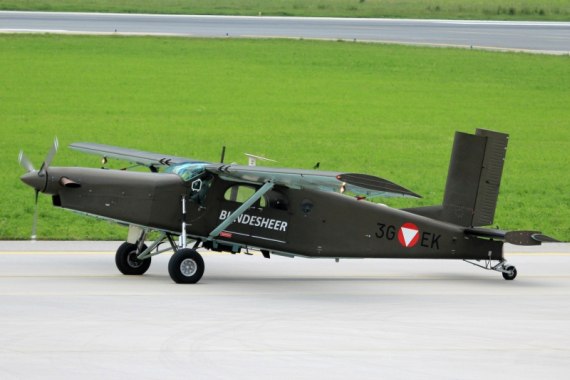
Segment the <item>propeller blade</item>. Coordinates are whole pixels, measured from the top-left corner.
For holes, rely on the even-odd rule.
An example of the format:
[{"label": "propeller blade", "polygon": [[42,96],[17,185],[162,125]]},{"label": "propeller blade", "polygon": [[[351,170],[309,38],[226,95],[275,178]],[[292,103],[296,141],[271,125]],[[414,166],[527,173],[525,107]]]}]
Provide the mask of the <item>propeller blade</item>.
[{"label": "propeller blade", "polygon": [[35,201],[34,216],[33,221],[32,230],[31,241],[35,241],[37,237],[37,229],[38,209],[38,204],[39,190],[35,189]]},{"label": "propeller blade", "polygon": [[54,157],[57,152],[59,143],[57,138],[58,137],[54,138],[54,142],[51,149],[45,159],[40,170],[40,175],[46,174],[45,173],[49,167]]},{"label": "propeller blade", "polygon": [[19,154],[18,161],[21,166],[29,172],[31,172],[35,170],[34,166],[33,165],[26,155],[24,153],[22,149]]}]

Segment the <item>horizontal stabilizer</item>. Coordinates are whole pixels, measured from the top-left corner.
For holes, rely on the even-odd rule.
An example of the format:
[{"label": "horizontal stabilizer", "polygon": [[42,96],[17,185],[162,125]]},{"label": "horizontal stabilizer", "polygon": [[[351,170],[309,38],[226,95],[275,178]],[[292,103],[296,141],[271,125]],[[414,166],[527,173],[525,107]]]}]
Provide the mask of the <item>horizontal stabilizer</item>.
[{"label": "horizontal stabilizer", "polygon": [[539,231],[511,231],[506,233],[505,237],[505,241],[508,243],[518,245],[539,245],[546,242],[559,242],[559,241],[551,237],[544,235]]},{"label": "horizontal stabilizer", "polygon": [[542,241],[538,241],[532,237],[541,233],[538,231],[510,231],[505,234],[505,241],[510,244],[528,246],[536,245],[540,245]]},{"label": "horizontal stabilizer", "polygon": [[537,245],[548,242],[559,242],[559,241],[551,237],[544,235],[538,231],[506,231],[493,229],[479,228],[467,228],[463,231],[468,235],[484,238],[502,240],[508,243],[515,245],[530,246]]}]

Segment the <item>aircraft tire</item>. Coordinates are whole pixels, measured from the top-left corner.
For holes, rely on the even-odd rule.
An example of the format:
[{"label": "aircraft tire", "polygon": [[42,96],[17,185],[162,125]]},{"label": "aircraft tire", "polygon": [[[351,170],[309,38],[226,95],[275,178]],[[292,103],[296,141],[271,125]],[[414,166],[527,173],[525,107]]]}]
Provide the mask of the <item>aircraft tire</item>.
[{"label": "aircraft tire", "polygon": [[177,250],[172,256],[169,262],[168,268],[171,279],[176,283],[183,284],[193,284],[198,282],[201,278],[204,272],[205,266],[203,259],[199,253],[195,250],[186,248]]},{"label": "aircraft tire", "polygon": [[515,267],[511,265],[510,265],[505,268],[509,273],[502,272],[502,275],[505,280],[513,280],[515,279],[517,275],[517,271]]},{"label": "aircraft tire", "polygon": [[[137,245],[126,242],[125,241],[118,249],[116,253],[115,258],[116,265],[120,272],[126,275],[141,275],[145,273],[149,268],[151,264],[151,258],[146,259],[142,260],[137,259]],[[143,245],[143,250],[147,248],[146,245]]]}]

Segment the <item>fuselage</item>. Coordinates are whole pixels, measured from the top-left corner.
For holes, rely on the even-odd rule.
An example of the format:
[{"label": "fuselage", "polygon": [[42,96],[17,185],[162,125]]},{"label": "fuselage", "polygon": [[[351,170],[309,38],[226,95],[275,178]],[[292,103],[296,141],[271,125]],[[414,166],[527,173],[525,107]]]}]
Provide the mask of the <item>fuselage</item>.
[{"label": "fuselage", "polygon": [[204,241],[208,239],[223,247],[252,247],[280,254],[313,257],[352,258],[414,258],[467,259],[502,259],[502,242],[473,237],[466,234],[463,227],[337,193],[276,186],[218,235],[212,237],[210,233],[258,189],[259,185],[229,181],[212,174],[202,178],[199,189],[193,187],[193,179],[172,173],[153,173],[69,167],[51,167],[45,174],[45,178],[24,181],[38,190],[52,195],[55,206],[109,219],[128,225],[136,225],[177,234],[181,234],[182,218],[182,198],[186,199],[186,231],[189,236]]}]

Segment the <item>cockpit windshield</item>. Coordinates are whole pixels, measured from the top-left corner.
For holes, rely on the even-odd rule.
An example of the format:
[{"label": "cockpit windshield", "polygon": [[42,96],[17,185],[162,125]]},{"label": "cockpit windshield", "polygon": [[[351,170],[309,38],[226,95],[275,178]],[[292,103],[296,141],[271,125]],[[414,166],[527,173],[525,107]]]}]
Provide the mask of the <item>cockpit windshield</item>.
[{"label": "cockpit windshield", "polygon": [[166,173],[170,173],[175,174],[181,177],[185,181],[189,181],[199,176],[205,172],[205,164],[197,163],[184,163],[186,164],[181,164],[169,167],[165,170]]}]

